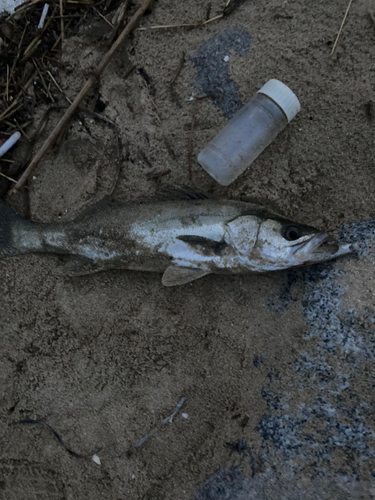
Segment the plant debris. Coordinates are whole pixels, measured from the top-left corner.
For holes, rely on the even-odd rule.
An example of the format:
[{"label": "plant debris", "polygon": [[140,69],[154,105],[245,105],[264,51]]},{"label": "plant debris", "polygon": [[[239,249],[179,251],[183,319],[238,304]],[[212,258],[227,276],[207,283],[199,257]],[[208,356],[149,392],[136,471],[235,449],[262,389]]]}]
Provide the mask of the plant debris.
[{"label": "plant debris", "polygon": [[[102,17],[108,22],[108,34],[99,42],[110,46],[121,30],[140,11],[136,2],[113,0],[107,2],[90,0],[57,0],[47,3],[40,0],[35,0],[20,6],[10,15],[4,12],[0,17],[0,145],[17,131],[23,135],[19,143],[27,143],[27,128],[33,124],[36,110],[43,105],[62,105],[69,100],[63,93],[59,84],[59,73],[66,68],[62,60],[63,40],[76,35],[81,25]],[[30,153],[26,161],[13,162],[12,157],[7,154],[0,159],[0,197],[4,195],[14,182],[23,172],[30,160]],[[112,26],[108,19],[115,18],[116,24]]]},{"label": "plant debris", "polygon": [[[12,425],[41,425],[47,428],[54,436],[57,440],[67,451],[72,457],[77,458],[90,458],[96,463],[100,466],[101,462],[97,454],[91,455],[82,455],[77,453],[73,451],[67,446],[65,444],[59,434],[48,424],[42,420],[30,419],[25,419],[12,423]],[[118,457],[120,458],[125,455],[130,457],[132,448],[138,448],[155,433],[157,432],[161,425],[164,425],[168,423],[172,423],[173,419],[180,410],[186,398],[182,397],[177,405],[174,410],[172,414],[165,418],[161,421],[160,425],[154,428],[139,441],[128,449],[125,453],[123,453]]]},{"label": "plant debris", "polygon": [[70,455],[76,458],[87,458],[82,455],[80,455],[76,453],[67,447],[60,436],[50,425],[45,422],[41,420],[28,419],[24,419],[14,423],[13,425],[40,425],[44,426],[50,430],[50,431],[55,437],[62,446],[67,450]]},{"label": "plant debris", "polygon": [[[185,399],[186,398],[182,397],[176,407],[173,413],[169,416],[164,419],[161,423],[161,425],[163,425],[167,423],[172,423],[172,421],[175,416],[179,411],[184,403]],[[133,445],[134,449],[139,447],[156,432],[159,428],[159,426],[153,429],[147,434],[139,441],[135,444]],[[128,454],[129,452],[131,450],[128,450]]]}]

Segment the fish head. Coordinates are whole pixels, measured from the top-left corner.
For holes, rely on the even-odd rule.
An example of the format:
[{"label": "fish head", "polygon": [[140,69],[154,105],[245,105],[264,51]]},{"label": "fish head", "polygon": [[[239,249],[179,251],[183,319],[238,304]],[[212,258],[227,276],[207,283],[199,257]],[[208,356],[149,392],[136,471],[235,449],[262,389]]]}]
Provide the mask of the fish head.
[{"label": "fish head", "polygon": [[240,254],[252,265],[261,271],[272,270],[281,270],[296,266],[325,261],[352,251],[350,245],[345,245],[341,247],[327,234],[313,227],[296,223],[280,217],[261,213],[254,215],[244,215],[230,222],[227,227],[227,242]]},{"label": "fish head", "polygon": [[352,251],[350,245],[346,245],[341,247],[328,234],[313,227],[292,222],[285,219],[271,218],[267,218],[260,223],[257,240],[254,247],[254,252],[259,260],[264,262],[265,267],[269,266],[270,269],[284,269],[296,266],[326,261],[341,255]]}]

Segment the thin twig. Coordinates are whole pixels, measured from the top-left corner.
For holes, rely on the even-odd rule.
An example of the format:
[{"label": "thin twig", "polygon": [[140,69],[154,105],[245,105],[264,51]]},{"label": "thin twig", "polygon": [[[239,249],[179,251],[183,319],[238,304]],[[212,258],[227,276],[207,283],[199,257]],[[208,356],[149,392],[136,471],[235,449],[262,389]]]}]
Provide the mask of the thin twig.
[{"label": "thin twig", "polygon": [[60,25],[61,33],[61,40],[63,46],[63,41],[65,37],[64,32],[64,23],[63,6],[63,0],[60,0],[60,11],[61,21]]},{"label": "thin twig", "polygon": [[172,86],[178,77],[184,65],[185,61],[185,52],[183,52],[178,66],[173,77],[170,85]]},{"label": "thin twig", "polygon": [[[0,172],[0,176],[1,176],[14,183],[17,183],[17,181],[10,177],[9,177],[6,175]],[[8,160],[3,160],[3,159],[0,161],[6,161]]]},{"label": "thin twig", "polygon": [[16,422],[14,422],[13,425],[24,424],[24,425],[37,424],[45,426],[54,436],[63,447],[67,450],[70,455],[76,458],[87,458],[84,456],[76,453],[66,446],[60,436],[50,425],[43,421],[41,420],[26,419]]},{"label": "thin twig", "polygon": [[205,25],[211,22],[219,19],[223,17],[224,15],[225,14],[221,14],[219,15],[214,17],[203,22],[203,25]]},{"label": "thin twig", "polygon": [[29,79],[24,87],[23,88],[21,84],[22,89],[19,93],[15,98],[10,106],[1,113],[0,118],[0,123],[4,118],[8,118],[21,108],[24,104],[22,104],[15,109],[12,109],[17,105],[20,98],[23,94],[27,88],[32,82],[34,79],[34,73]]},{"label": "thin twig", "polygon": [[119,15],[116,14],[116,23],[113,19],[114,28],[109,40],[109,44],[113,43],[113,42],[117,35],[122,25],[130,2],[130,0],[125,0],[125,1],[118,11]]},{"label": "thin twig", "polygon": [[115,127],[117,127],[115,123],[111,120],[103,115],[102,115],[91,110],[87,108],[84,108],[80,107],[79,110],[91,116],[107,123]]},{"label": "thin twig", "polygon": [[[181,398],[174,411],[171,415],[165,418],[161,423],[161,425],[168,423],[171,423],[173,418],[178,412],[183,404],[185,400],[184,396],[183,398]],[[134,448],[138,448],[158,430],[158,427],[155,427],[139,441],[134,445],[133,444]]]},{"label": "thin twig", "polygon": [[[1,122],[4,118],[8,118],[11,116],[24,106],[24,102],[17,107],[15,109],[12,105],[7,108],[0,116],[0,120]],[[12,112],[11,110],[12,107]],[[14,104],[16,104],[15,102]]]},{"label": "thin twig", "polygon": [[[138,30],[159,29],[175,28],[184,27],[200,27],[212,22],[220,19],[226,16],[231,13],[234,9],[242,0],[228,0],[222,13],[214,17],[207,19],[203,21],[199,21],[195,23],[185,24],[163,25],[158,25],[146,27],[138,28]],[[210,3],[207,6],[207,11],[209,14],[210,8]]]},{"label": "thin twig", "polygon": [[[50,52],[53,52],[56,48],[60,41],[61,39],[62,41],[61,32],[59,36],[50,50]],[[74,17],[78,17],[76,16],[72,16],[73,18],[70,18],[66,26],[65,27],[65,31],[66,33],[68,29]],[[44,58],[46,53],[44,53],[41,60],[43,61]],[[55,16],[55,18],[58,18],[60,16]],[[67,16],[66,16],[64,17],[69,17]],[[47,57],[46,57],[47,59],[49,58]]]},{"label": "thin twig", "polygon": [[8,102],[9,98],[9,75],[10,77],[9,70],[9,65],[7,65],[7,74],[6,91],[6,99]]},{"label": "thin twig", "polygon": [[224,16],[226,16],[233,12],[243,1],[244,0],[228,0],[225,7],[223,12]]},{"label": "thin twig", "polygon": [[142,4],[129,21],[121,33],[116,41],[106,55],[102,59],[93,75],[89,78],[75,99],[56,126],[41,148],[30,163],[14,188],[10,192],[10,194],[14,193],[20,189],[25,183],[28,178],[58,137],[92,87],[94,86],[98,79],[113,57],[118,48],[130,33],[136,28],[144,13],[152,4],[153,0],[144,0]]},{"label": "thin twig", "polygon": [[31,220],[30,200],[29,192],[28,183],[26,183],[22,190],[23,192],[23,199],[24,211],[24,215],[25,219],[30,220]]},{"label": "thin twig", "polygon": [[36,0],[34,1],[24,5],[19,6],[15,8],[15,11],[10,17],[17,15],[26,10],[34,6],[39,3],[40,3],[45,0]]},{"label": "thin twig", "polygon": [[166,29],[170,28],[189,27],[200,27],[218,19],[222,18],[225,14],[221,14],[219,15],[214,17],[203,22],[200,21],[195,23],[185,24],[162,25],[158,25],[146,27],[138,28],[139,32],[140,31],[151,29]]},{"label": "thin twig", "polygon": [[[51,50],[51,52],[54,51],[61,40],[61,33],[52,47]],[[44,58],[44,55],[43,56]]]},{"label": "thin twig", "polygon": [[157,25],[153,26],[145,27],[138,28],[138,31],[142,31],[152,29],[165,29],[170,28],[189,27],[197,27],[202,25],[202,23],[195,23],[191,24],[184,24],[164,25]]},{"label": "thin twig", "polygon": [[16,58],[14,59],[11,72],[11,78],[12,76],[16,65],[19,59],[21,52],[21,48],[22,44],[29,22],[30,21],[26,20],[26,23],[18,46]]},{"label": "thin twig", "polygon": [[65,94],[61,88],[58,84],[53,76],[49,70],[47,70],[47,72],[50,77],[57,88],[62,94],[67,101],[71,104],[72,104],[72,102]]},{"label": "thin twig", "polygon": [[208,20],[210,18],[211,8],[212,7],[211,2],[208,2],[206,6],[205,12],[204,15],[204,20]]},{"label": "thin twig", "polygon": [[337,36],[332,50],[331,55],[332,55],[335,49],[339,38],[345,22],[351,6],[352,2],[352,0],[349,0],[349,3],[346,11],[342,22]]},{"label": "thin twig", "polygon": [[112,28],[114,27],[112,23],[105,18],[105,16],[103,16],[94,6],[93,9],[107,24],[109,24]]},{"label": "thin twig", "polygon": [[29,143],[30,141],[30,140],[23,129],[22,128],[16,119],[14,119],[15,123],[16,123],[17,127],[21,133],[26,139]]},{"label": "thin twig", "polygon": [[42,29],[38,31],[36,36],[26,49],[24,53],[23,57],[21,61],[21,64],[25,63],[33,54],[34,53],[41,42],[41,39],[44,33],[48,28],[53,20],[56,12],[57,7],[56,5],[54,9],[52,12],[51,16],[48,20],[44,25]]},{"label": "thin twig", "polygon": [[69,4],[82,5],[93,5],[93,3],[89,0],[81,0],[83,1],[75,0],[67,0],[68,5]]},{"label": "thin twig", "polygon": [[51,101],[55,103],[55,100],[50,92],[50,91],[45,81],[41,72],[35,59],[36,58],[32,58],[33,62],[38,74],[40,79],[47,94],[47,95],[51,100]]},{"label": "thin twig", "polygon": [[368,13],[371,21],[374,28],[375,30],[375,18],[374,14],[372,10],[368,10]]}]

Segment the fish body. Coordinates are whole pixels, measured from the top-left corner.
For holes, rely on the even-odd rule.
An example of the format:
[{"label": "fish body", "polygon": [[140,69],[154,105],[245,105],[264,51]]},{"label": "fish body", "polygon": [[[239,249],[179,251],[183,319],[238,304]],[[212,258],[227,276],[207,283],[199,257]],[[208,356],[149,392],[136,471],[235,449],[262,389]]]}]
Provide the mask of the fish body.
[{"label": "fish body", "polygon": [[0,205],[0,257],[36,252],[43,252],[72,255],[73,259],[67,274],[85,274],[110,269],[127,269],[143,271],[163,272],[163,285],[170,286],[187,283],[210,273],[229,273],[233,274],[274,271],[310,263],[324,261],[351,251],[348,245],[339,248],[336,243],[328,243],[328,235],[311,227],[294,223],[255,204],[237,201],[223,201],[196,198],[152,203],[99,205],[87,211],[73,222],[44,224],[29,222],[17,215],[6,205]]}]

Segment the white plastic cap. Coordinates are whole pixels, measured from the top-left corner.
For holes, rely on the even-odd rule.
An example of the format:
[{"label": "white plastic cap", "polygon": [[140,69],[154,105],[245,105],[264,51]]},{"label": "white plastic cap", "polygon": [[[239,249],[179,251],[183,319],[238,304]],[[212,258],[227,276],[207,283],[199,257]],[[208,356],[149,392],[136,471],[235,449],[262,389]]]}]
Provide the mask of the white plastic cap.
[{"label": "white plastic cap", "polygon": [[291,89],[281,82],[275,79],[271,79],[257,92],[266,95],[276,102],[281,109],[283,110],[289,122],[294,118],[301,108],[300,104],[297,97],[291,90]]}]

